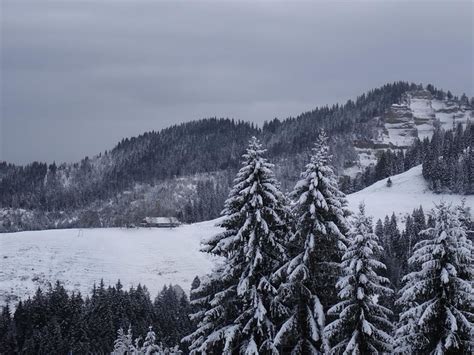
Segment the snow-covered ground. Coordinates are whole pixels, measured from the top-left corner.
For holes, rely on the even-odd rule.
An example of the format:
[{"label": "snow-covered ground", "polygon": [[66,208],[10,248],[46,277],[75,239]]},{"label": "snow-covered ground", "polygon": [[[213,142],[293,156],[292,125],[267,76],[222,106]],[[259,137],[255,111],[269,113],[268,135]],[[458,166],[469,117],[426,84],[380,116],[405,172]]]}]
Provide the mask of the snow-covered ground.
[{"label": "snow-covered ground", "polygon": [[391,177],[392,184],[391,188],[387,186],[387,179],[379,181],[368,187],[355,193],[348,195],[349,208],[355,212],[361,202],[365,202],[367,214],[374,216],[374,222],[379,218],[383,219],[387,215],[391,215],[394,211],[398,217],[405,217],[405,215],[421,205],[426,213],[437,203],[443,201],[459,205],[464,197],[466,204],[474,211],[474,195],[465,196],[450,194],[436,194],[429,190],[426,182],[422,176],[422,166],[419,165],[401,174],[397,175]]},{"label": "snow-covered ground", "polygon": [[187,292],[195,275],[203,275],[211,270],[215,261],[207,254],[199,252],[201,239],[217,233],[220,229],[215,226],[216,220],[171,229],[149,228],[127,229],[114,228],[104,229],[71,229],[36,231],[0,234],[0,304],[4,303],[12,296],[26,297],[33,294],[38,286],[44,286],[50,281],[61,280],[69,290],[79,290],[84,294],[88,294],[94,282],[98,283],[102,277],[106,285],[116,283],[119,278],[126,288],[141,283],[147,285],[153,298],[165,284],[178,284]]},{"label": "snow-covered ground", "polygon": [[[141,283],[148,287],[153,297],[167,283],[179,284],[187,292],[194,276],[204,274],[211,270],[216,260],[199,251],[201,240],[220,231],[215,220],[169,229],[146,228],[130,229],[73,229],[24,232],[0,234],[0,304],[4,303],[10,296],[26,297],[33,294],[37,287],[46,285],[48,281],[61,280],[69,290],[79,290],[85,294],[89,293],[94,282],[98,283],[102,277],[106,284],[113,284],[119,279],[127,287]],[[363,190],[348,196],[349,206],[352,210],[356,210],[360,202],[365,202],[367,212],[376,219],[395,212],[402,217],[416,208],[422,205],[426,212],[433,207],[433,203],[443,200],[457,204],[461,202],[462,196],[456,195],[438,195],[429,191],[421,173],[421,165],[392,178],[393,186],[387,187],[385,179]],[[466,196],[466,202],[474,211],[474,196]]]},{"label": "snow-covered ground", "polygon": [[405,147],[411,145],[417,136],[421,141],[426,137],[430,138],[434,132],[435,126],[435,121],[439,121],[442,128],[447,129],[455,128],[458,123],[466,124],[473,116],[473,111],[465,107],[460,107],[448,101],[442,101],[434,99],[415,97],[409,96],[408,101],[402,105],[394,104],[391,108],[391,113],[394,117],[395,123],[391,123],[390,119],[383,125],[386,133],[381,135],[381,142],[388,143],[398,147]]}]

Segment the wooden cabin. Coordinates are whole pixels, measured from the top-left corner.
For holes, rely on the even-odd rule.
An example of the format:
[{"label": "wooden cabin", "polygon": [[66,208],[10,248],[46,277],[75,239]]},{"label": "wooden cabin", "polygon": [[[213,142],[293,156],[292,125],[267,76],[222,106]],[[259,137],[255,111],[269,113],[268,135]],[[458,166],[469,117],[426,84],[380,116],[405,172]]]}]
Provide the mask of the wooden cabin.
[{"label": "wooden cabin", "polygon": [[181,224],[179,220],[175,217],[146,217],[142,220],[141,225],[143,227],[151,227],[166,228],[170,228],[177,227]]}]

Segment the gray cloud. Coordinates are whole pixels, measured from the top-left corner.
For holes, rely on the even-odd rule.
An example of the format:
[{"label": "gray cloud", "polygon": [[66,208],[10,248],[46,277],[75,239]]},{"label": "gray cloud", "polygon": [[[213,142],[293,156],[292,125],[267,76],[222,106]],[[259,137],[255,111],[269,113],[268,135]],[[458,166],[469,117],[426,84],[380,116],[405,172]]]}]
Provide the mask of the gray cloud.
[{"label": "gray cloud", "polygon": [[367,90],[391,81],[404,80],[434,84],[459,94],[463,92],[473,96],[473,15],[471,2],[358,2],[204,2],[86,1],[32,1],[4,0],[2,6],[1,81],[2,85],[1,144],[0,159],[18,163],[40,160],[73,161],[112,147],[119,139],[180,122],[211,116],[236,118],[260,123],[273,117],[286,118],[323,104],[342,102]]}]

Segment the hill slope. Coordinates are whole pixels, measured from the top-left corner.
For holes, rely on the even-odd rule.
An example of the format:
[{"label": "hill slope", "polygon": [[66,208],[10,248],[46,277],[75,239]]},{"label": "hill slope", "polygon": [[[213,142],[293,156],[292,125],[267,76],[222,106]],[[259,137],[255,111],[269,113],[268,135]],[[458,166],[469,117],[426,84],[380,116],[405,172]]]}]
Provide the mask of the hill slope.
[{"label": "hill slope", "polygon": [[358,192],[348,195],[349,209],[355,211],[361,202],[365,203],[367,213],[374,217],[375,221],[379,218],[383,219],[386,215],[390,215],[394,212],[400,217],[404,217],[407,213],[411,213],[414,209],[423,206],[424,211],[427,212],[437,203],[443,201],[458,204],[464,199],[469,207],[474,211],[474,195],[463,196],[454,194],[437,194],[428,189],[428,185],[422,175],[422,166],[419,165],[403,173],[391,177],[392,184],[391,188],[387,186],[387,180],[382,180]]}]

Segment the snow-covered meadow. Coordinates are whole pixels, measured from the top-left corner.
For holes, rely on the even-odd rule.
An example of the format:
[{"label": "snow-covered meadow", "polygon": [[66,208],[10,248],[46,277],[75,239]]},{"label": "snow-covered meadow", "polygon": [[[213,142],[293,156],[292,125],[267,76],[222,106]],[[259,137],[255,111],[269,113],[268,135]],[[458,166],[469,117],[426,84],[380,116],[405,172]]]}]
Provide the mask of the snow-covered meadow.
[{"label": "snow-covered meadow", "polygon": [[0,234],[0,305],[14,297],[26,297],[33,294],[38,286],[45,287],[49,281],[61,280],[69,290],[79,290],[84,294],[88,294],[94,282],[98,283],[102,277],[106,285],[116,283],[119,278],[126,288],[141,283],[146,285],[153,296],[166,284],[178,284],[187,292],[195,275],[202,275],[210,271],[215,261],[207,254],[199,252],[201,240],[219,231],[215,220],[171,229],[149,228],[123,229],[119,228],[99,229],[70,229],[37,231]]},{"label": "snow-covered meadow", "polygon": [[474,195],[468,195],[467,196],[452,194],[437,194],[428,189],[428,186],[422,175],[422,166],[419,165],[403,173],[391,177],[392,186],[387,187],[387,179],[381,180],[362,190],[352,194],[348,195],[349,208],[353,211],[357,210],[358,205],[363,201],[366,206],[366,211],[368,215],[374,217],[374,222],[379,218],[383,219],[386,215],[390,215],[394,212],[400,220],[404,218],[406,214],[410,213],[421,205],[426,213],[434,207],[434,205],[442,201],[455,205],[461,203],[464,198],[466,203],[474,212]]},{"label": "snow-covered meadow", "polygon": [[[70,290],[78,290],[85,294],[89,293],[94,282],[98,283],[102,277],[107,285],[114,283],[119,279],[127,287],[141,283],[147,285],[153,297],[167,283],[179,284],[187,293],[194,276],[204,274],[211,270],[215,261],[210,256],[199,251],[201,239],[217,234],[219,230],[215,220],[170,229],[148,228],[124,229],[117,228],[101,229],[73,229],[37,231],[0,234],[0,305],[14,297],[26,297],[33,294],[38,286],[44,286],[59,279]],[[414,209],[422,205],[426,212],[441,201],[460,203],[463,197],[459,195],[435,194],[429,191],[421,174],[421,166],[417,166],[406,172],[392,177],[392,186],[388,187],[384,179],[363,190],[348,196],[349,208],[355,212],[360,202],[365,202],[367,214],[373,216],[375,220],[395,212],[400,220]],[[466,196],[466,204],[474,210],[474,196]]]}]

